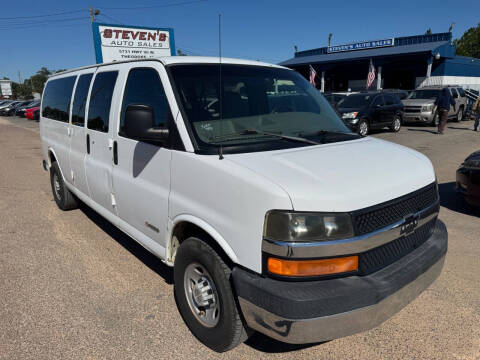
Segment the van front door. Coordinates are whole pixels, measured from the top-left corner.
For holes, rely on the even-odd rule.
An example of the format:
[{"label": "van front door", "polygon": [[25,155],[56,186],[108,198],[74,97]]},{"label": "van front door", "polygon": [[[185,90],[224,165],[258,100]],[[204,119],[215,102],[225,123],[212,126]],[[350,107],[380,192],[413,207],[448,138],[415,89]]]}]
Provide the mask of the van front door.
[{"label": "van front door", "polygon": [[106,70],[96,72],[90,92],[87,120],[86,139],[87,154],[85,163],[87,182],[90,193],[90,197],[97,203],[109,211],[115,213],[115,200],[112,185],[112,154],[113,140],[110,134],[112,130],[110,125],[114,117],[114,107],[111,106],[114,96],[115,86],[118,75],[118,70],[114,70],[110,67]]},{"label": "van front door", "polygon": [[[125,110],[129,104],[139,104],[150,105],[154,112],[154,128],[166,128],[173,122],[170,108],[164,88],[162,84],[161,75],[164,85],[168,80],[165,71],[160,64],[150,62],[130,64],[121,107],[119,127],[115,140],[116,162],[113,168],[113,186],[115,190],[118,207],[118,216],[129,225],[156,243],[154,246],[161,245],[156,251],[165,251],[166,235],[168,220],[168,200],[170,189],[170,173],[171,151],[167,143],[143,142],[128,138],[124,131]],[[152,246],[147,243],[147,247]]]},{"label": "van front door", "polygon": [[87,181],[85,167],[85,163],[87,151],[85,124],[85,119],[87,99],[93,73],[84,73],[78,77],[73,98],[71,118],[70,143],[70,171],[68,174],[70,180],[79,191],[88,196],[90,196],[87,185]]}]

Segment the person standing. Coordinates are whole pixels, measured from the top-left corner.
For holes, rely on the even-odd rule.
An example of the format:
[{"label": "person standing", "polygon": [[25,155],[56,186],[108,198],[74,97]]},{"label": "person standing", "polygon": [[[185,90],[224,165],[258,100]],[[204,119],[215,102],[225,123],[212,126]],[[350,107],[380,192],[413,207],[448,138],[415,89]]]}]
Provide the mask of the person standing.
[{"label": "person standing", "polygon": [[474,127],[474,131],[477,131],[479,126],[480,120],[480,96],[478,96],[472,107],[472,112],[474,113],[475,119]]},{"label": "person standing", "polygon": [[453,105],[454,110],[456,113],[456,105],[454,100],[448,88],[443,88],[435,100],[435,104],[437,108],[437,112],[439,117],[438,134],[443,134],[448,118],[448,114],[451,106]]}]

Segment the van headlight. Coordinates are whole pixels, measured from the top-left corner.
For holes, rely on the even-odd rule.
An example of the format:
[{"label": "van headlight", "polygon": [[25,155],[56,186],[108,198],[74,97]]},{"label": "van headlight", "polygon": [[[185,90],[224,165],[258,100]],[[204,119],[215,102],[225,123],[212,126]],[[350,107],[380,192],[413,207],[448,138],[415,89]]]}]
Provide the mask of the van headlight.
[{"label": "van headlight", "polygon": [[296,242],[319,241],[325,241],[350,238],[354,235],[352,222],[350,214],[345,213],[312,213],[272,210],[266,214],[264,226],[264,238],[275,241]]}]

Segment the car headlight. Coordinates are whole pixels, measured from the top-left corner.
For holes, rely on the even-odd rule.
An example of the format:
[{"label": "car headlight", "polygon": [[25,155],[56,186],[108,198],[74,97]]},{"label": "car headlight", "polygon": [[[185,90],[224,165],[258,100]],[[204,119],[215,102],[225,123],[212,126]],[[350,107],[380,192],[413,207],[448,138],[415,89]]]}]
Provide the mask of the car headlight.
[{"label": "car headlight", "polygon": [[432,112],[434,108],[434,104],[428,104],[430,105],[426,105],[422,106],[422,112]]},{"label": "car headlight", "polygon": [[342,114],[342,118],[345,119],[355,119],[357,117],[358,113],[359,112],[348,112],[350,113],[346,113]]},{"label": "car headlight", "polygon": [[464,167],[471,168],[476,168],[476,169],[480,168],[480,160],[468,160],[463,163]]},{"label": "car headlight", "polygon": [[345,213],[313,213],[272,210],[266,214],[264,229],[264,238],[275,241],[295,242],[324,241],[351,238],[354,234],[352,222],[350,215]]}]

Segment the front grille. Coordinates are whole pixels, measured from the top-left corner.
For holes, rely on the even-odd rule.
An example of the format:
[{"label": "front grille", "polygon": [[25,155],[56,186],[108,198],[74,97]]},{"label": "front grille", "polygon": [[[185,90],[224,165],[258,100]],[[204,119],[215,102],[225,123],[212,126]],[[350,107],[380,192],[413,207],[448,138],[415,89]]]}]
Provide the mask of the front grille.
[{"label": "front grille", "polygon": [[438,193],[436,183],[433,184],[401,197],[387,202],[354,212],[353,215],[355,231],[356,235],[363,235],[378,230],[402,220],[405,216],[416,213],[429,207],[438,202]]},{"label": "front grille", "polygon": [[420,246],[432,235],[436,222],[436,218],[435,218],[419,228],[413,233],[407,236],[399,238],[382,246],[370,250],[359,255],[359,263],[358,274],[362,276],[370,274],[378,270],[391,264],[409,253]]},{"label": "front grille", "polygon": [[407,113],[417,113],[421,112],[421,108],[423,107],[419,106],[410,106],[408,107],[404,107],[404,112]]}]

